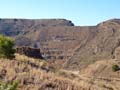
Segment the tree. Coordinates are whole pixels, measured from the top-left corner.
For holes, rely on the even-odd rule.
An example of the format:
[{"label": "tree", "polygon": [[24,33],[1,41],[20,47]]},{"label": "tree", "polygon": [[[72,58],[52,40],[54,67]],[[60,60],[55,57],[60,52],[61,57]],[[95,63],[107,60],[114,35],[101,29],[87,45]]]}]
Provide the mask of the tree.
[{"label": "tree", "polygon": [[10,59],[14,57],[15,49],[13,48],[14,46],[14,40],[9,37],[3,36],[5,35],[0,35],[0,58],[9,58]]}]

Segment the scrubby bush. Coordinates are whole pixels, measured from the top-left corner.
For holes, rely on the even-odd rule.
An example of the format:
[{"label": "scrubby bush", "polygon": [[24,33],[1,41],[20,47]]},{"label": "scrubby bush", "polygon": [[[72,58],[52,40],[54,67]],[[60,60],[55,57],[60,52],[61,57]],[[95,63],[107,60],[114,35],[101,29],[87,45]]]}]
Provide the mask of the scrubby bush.
[{"label": "scrubby bush", "polygon": [[114,72],[119,70],[119,66],[115,64],[115,65],[112,66],[112,69]]},{"label": "scrubby bush", "polygon": [[10,58],[10,59],[14,57],[15,49],[13,49],[14,45],[14,40],[10,38],[3,35],[0,35],[0,58]]},{"label": "scrubby bush", "polygon": [[11,83],[0,83],[0,90],[17,90],[18,85],[18,81],[15,81]]}]

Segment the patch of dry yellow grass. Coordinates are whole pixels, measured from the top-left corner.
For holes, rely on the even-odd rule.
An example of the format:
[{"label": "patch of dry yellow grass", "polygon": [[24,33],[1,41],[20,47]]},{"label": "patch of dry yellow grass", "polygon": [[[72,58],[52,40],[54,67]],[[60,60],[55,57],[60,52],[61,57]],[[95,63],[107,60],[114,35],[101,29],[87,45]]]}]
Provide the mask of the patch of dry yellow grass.
[{"label": "patch of dry yellow grass", "polygon": [[[51,72],[47,72],[42,69],[41,66],[46,66],[47,66],[47,62],[46,62],[42,60],[38,60],[27,57],[26,56],[16,55],[16,59],[12,60],[8,60],[2,59],[0,61],[0,81],[10,82],[16,80],[20,81],[19,82],[19,86],[18,89],[21,90],[82,90],[82,89],[77,82],[73,82],[72,80],[61,77],[56,76],[55,74]],[[33,66],[28,63],[26,62],[32,62]],[[44,64],[45,62],[45,65]],[[39,67],[36,67],[37,66]]]}]

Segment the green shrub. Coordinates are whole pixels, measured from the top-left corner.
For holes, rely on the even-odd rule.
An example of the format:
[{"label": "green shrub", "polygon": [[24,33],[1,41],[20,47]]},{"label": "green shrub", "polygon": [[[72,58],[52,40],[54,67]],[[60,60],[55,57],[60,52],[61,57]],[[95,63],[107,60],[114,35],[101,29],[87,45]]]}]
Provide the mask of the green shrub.
[{"label": "green shrub", "polygon": [[115,64],[115,65],[112,66],[112,70],[115,72],[119,70],[119,66]]},{"label": "green shrub", "polygon": [[15,81],[11,83],[0,83],[0,90],[17,90],[18,85],[18,81]]},{"label": "green shrub", "polygon": [[15,49],[13,49],[14,45],[14,40],[8,37],[1,35],[0,36],[0,58],[10,58],[10,59],[14,57]]}]

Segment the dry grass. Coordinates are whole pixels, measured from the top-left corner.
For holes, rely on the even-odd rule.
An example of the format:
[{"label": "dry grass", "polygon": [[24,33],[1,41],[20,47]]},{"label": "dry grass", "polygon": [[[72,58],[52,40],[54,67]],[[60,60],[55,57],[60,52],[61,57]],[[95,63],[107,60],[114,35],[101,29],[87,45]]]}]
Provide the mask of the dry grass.
[{"label": "dry grass", "polygon": [[[0,81],[3,82],[11,82],[15,80],[18,80],[19,82],[18,90],[119,90],[119,84],[120,84],[118,79],[115,79],[117,80],[111,78],[112,81],[108,81],[110,80],[110,78],[102,77],[100,78],[96,77],[92,78],[93,75],[89,74],[89,73],[86,67],[85,73],[80,72],[82,74],[78,74],[80,73],[75,71],[69,71],[62,69],[56,72],[52,72],[50,68],[49,62],[48,64],[46,61],[38,59],[30,58],[22,55],[16,54],[16,58],[14,60],[0,59]],[[100,66],[103,67],[104,67],[104,63],[100,62]],[[89,76],[84,76],[84,74],[86,74]],[[90,68],[90,70],[95,70],[91,68]],[[112,61],[111,63],[110,65],[112,65]],[[98,68],[98,70],[100,69],[102,68]],[[109,65],[108,63],[106,64]],[[97,63],[96,65],[98,66]],[[111,73],[113,73],[112,71]],[[96,69],[97,71],[97,68]],[[47,70],[48,69],[50,70]]]},{"label": "dry grass", "polygon": [[[79,85],[78,83],[71,81],[73,80],[62,78],[64,77],[59,77],[55,75],[55,74],[51,72],[47,72],[43,69],[41,68],[42,66],[46,67],[47,65],[47,63],[45,61],[41,60],[37,60],[23,56],[19,55],[15,55],[18,57],[14,60],[1,59],[0,62],[0,81],[9,82],[13,82],[11,81],[17,80],[19,81],[19,85],[18,90],[82,90],[82,89]],[[30,64],[26,62],[31,62],[34,64],[32,65],[28,65]],[[41,64],[42,63],[44,64]]]}]

